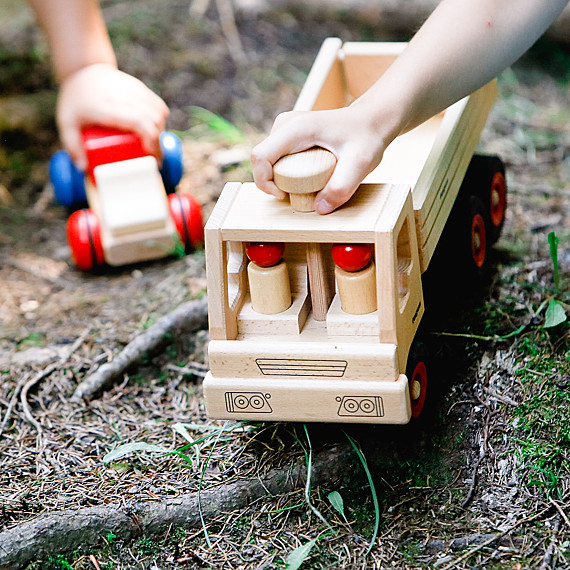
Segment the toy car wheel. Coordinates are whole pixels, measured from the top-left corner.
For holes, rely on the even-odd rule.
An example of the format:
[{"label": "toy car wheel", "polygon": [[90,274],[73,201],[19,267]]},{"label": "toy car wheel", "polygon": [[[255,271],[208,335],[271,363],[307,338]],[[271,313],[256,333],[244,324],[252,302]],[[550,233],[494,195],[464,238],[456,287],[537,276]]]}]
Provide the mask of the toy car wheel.
[{"label": "toy car wheel", "polygon": [[175,192],[176,187],[183,175],[183,150],[182,143],[179,137],[169,131],[165,131],[161,133],[159,140],[163,158],[162,166],[160,170],[165,188],[168,194]]},{"label": "toy car wheel", "polygon": [[410,348],[406,369],[406,375],[408,379],[412,418],[418,418],[423,410],[426,398],[429,366],[428,360],[429,354],[425,344],[415,340]]},{"label": "toy car wheel", "polygon": [[50,179],[54,188],[55,197],[58,203],[64,206],[70,207],[76,204],[85,203],[86,198],[83,173],[77,169],[70,156],[66,151],[61,150],[55,153],[50,160],[49,169]]},{"label": "toy car wheel", "polygon": [[101,240],[99,220],[95,214],[89,209],[82,209],[73,213],[68,220],[67,225],[67,235],[68,243],[71,249],[73,259],[77,267],[87,271],[102,266],[105,262],[104,253]]},{"label": "toy car wheel", "polygon": [[489,226],[488,213],[481,199],[476,196],[470,196],[468,203],[467,229],[468,231],[468,244],[467,248],[469,252],[468,259],[468,265],[471,273],[480,276],[484,274],[488,268],[488,254],[490,245],[488,237],[488,230]]},{"label": "toy car wheel", "polygon": [[177,230],[180,239],[185,248],[185,252],[188,253],[198,244],[203,242],[204,238],[204,232],[201,207],[198,201],[193,195],[185,193],[181,194],[175,193],[168,196],[170,212]]}]

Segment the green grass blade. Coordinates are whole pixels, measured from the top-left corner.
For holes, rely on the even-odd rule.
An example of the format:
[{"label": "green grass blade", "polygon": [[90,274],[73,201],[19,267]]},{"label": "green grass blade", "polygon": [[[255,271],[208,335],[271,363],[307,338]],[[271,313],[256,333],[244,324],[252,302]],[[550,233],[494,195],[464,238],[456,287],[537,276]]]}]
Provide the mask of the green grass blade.
[{"label": "green grass blade", "polygon": [[331,526],[317,508],[313,506],[310,500],[311,473],[312,471],[312,447],[308,431],[306,424],[303,424],[308,446],[308,455],[305,451],[306,458],[307,470],[307,480],[305,488],[305,497],[307,504],[311,510],[327,527],[332,532],[334,532]]},{"label": "green grass blade", "polygon": [[556,236],[555,232],[550,232],[548,235],[548,240],[550,248],[550,254],[552,259],[554,271],[554,276],[553,276],[555,288],[556,291],[559,291],[559,277],[558,254],[557,248],[558,246],[558,239]]},{"label": "green grass blade", "polygon": [[191,108],[191,116],[205,124],[209,129],[222,135],[229,143],[235,145],[244,143],[245,138],[244,134],[236,127],[220,116],[206,109],[195,106]]},{"label": "green grass blade", "polygon": [[371,491],[375,512],[375,523],[373,535],[371,539],[370,545],[365,555],[365,557],[371,552],[378,534],[380,522],[380,512],[378,499],[372,477],[365,458],[360,448],[354,440],[345,432],[345,434],[358,456],[366,473]]},{"label": "green grass blade", "polygon": [[204,521],[202,508],[201,503],[201,494],[202,486],[206,470],[214,450],[218,442],[220,437],[224,430],[227,424],[227,420],[219,431],[215,442],[204,464],[201,475],[199,483],[198,494],[198,508],[201,522],[207,544],[210,549],[212,546],[207,528]]},{"label": "green grass blade", "polygon": [[320,536],[319,536],[298,547],[290,553],[285,562],[286,564],[286,570],[297,570],[302,564],[309,554],[311,550],[316,543]]}]

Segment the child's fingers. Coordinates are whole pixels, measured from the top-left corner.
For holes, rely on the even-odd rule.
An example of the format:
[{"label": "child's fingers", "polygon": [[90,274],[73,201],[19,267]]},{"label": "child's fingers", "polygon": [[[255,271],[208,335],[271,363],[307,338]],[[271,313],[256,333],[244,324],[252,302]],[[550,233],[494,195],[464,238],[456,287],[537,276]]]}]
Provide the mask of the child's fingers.
[{"label": "child's fingers", "polygon": [[87,160],[83,146],[81,129],[76,125],[68,124],[66,125],[60,126],[60,137],[63,145],[69,153],[72,160],[80,171],[85,171],[87,167]]},{"label": "child's fingers", "polygon": [[330,213],[348,201],[356,191],[361,182],[372,169],[376,165],[372,161],[356,155],[352,153],[341,154],[334,171],[326,186],[322,191],[318,193],[315,199],[315,209],[320,214],[328,214]]},{"label": "child's fingers", "polygon": [[274,132],[266,139],[255,147],[251,152],[252,169],[255,183],[260,189],[281,199],[285,197],[284,193],[276,187],[273,181],[273,167],[278,160],[284,156],[306,150],[316,145],[314,136],[309,133],[300,133],[298,129],[291,128],[290,124]]},{"label": "child's fingers", "polygon": [[282,156],[288,152],[279,150],[280,144],[274,144],[274,140],[270,137],[252,149],[251,155],[252,169],[254,181],[258,188],[264,192],[272,195],[279,199],[285,199],[285,193],[278,189],[273,181],[273,164]]},{"label": "child's fingers", "polygon": [[162,114],[156,112],[156,110],[149,108],[145,105],[135,105],[129,106],[120,104],[116,104],[111,108],[103,110],[101,113],[87,117],[83,117],[82,123],[87,124],[92,123],[106,127],[110,127],[132,132],[140,136],[145,150],[158,158],[160,157],[159,136],[164,129],[165,123],[165,119]]}]

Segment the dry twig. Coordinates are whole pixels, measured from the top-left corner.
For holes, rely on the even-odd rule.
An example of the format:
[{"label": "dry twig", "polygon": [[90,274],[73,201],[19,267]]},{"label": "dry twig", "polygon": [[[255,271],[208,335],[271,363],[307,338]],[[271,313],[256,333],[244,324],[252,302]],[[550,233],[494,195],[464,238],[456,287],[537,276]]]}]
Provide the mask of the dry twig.
[{"label": "dry twig", "polygon": [[444,566],[443,566],[441,570],[450,570],[469,558],[484,548],[490,545],[513,531],[524,523],[529,523],[540,518],[550,510],[551,506],[549,505],[538,513],[529,518],[522,518],[505,530],[495,535],[490,539],[480,544],[462,555],[455,560]]},{"label": "dry twig", "polygon": [[37,374],[23,386],[20,396],[22,407],[27,420],[35,427],[39,434],[41,434],[42,430],[41,426],[35,419],[31,413],[27,399],[27,395],[30,389],[42,379],[48,376],[54,371],[62,367],[69,359],[76,350],[82,345],[90,331],[90,328],[86,328],[83,332],[76,340],[67,352],[62,356],[58,362],[53,363]]},{"label": "dry twig", "polygon": [[1,436],[8,422],[15,404],[22,388],[26,383],[30,375],[26,375],[18,381],[4,417],[1,425],[0,423],[0,436]]},{"label": "dry twig", "polygon": [[164,342],[167,335],[174,335],[201,329],[207,327],[207,300],[205,299],[185,302],[169,314],[163,317],[145,332],[137,337],[127,345],[121,353],[111,362],[104,364],[77,386],[71,401],[77,401],[83,399],[89,399],[109,385],[113,379],[125,372],[129,367],[138,362],[143,355],[155,349]]},{"label": "dry twig", "polygon": [[223,33],[228,45],[230,55],[239,68],[247,64],[247,58],[236,25],[234,12],[232,4],[232,0],[216,0],[216,5],[219,15]]}]

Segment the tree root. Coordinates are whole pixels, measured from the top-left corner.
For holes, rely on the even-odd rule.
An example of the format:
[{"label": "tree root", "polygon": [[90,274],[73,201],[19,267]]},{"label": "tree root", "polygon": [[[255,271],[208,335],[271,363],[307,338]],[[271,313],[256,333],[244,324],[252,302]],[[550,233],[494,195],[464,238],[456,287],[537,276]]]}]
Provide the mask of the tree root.
[{"label": "tree root", "polygon": [[[211,520],[221,513],[244,508],[256,500],[269,495],[273,496],[291,492],[305,486],[306,469],[304,464],[298,464],[291,467],[271,470],[265,477],[240,480],[211,489],[202,491],[199,497],[197,492],[161,501],[135,501],[125,504],[114,504],[67,511],[42,516],[13,528],[0,534],[0,570],[17,570],[36,560],[40,560],[59,553],[70,552],[83,545],[96,546],[106,534],[113,533],[119,540],[129,540],[141,536],[163,538],[171,526],[183,526],[187,528],[201,528],[198,504],[199,499],[205,520]],[[312,466],[311,477],[314,485],[321,484],[331,486],[354,470],[354,454],[348,446],[338,446],[317,454]]]},{"label": "tree root", "polygon": [[144,354],[157,348],[165,339],[166,335],[174,335],[197,330],[207,327],[207,299],[186,302],[177,307],[174,311],[163,317],[144,333],[138,336],[126,346],[122,352],[112,361],[103,365],[78,385],[72,397],[72,401],[87,400],[111,384],[113,380],[134,364],[139,361]]}]

